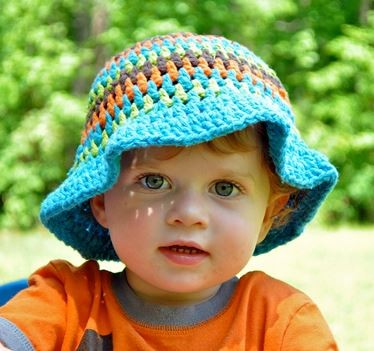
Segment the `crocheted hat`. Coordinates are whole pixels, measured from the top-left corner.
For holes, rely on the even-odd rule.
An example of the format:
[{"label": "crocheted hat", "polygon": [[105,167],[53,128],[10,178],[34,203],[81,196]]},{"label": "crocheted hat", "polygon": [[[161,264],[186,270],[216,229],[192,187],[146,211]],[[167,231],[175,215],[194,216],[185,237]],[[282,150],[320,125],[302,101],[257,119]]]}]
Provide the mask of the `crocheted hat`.
[{"label": "crocheted hat", "polygon": [[187,146],[205,142],[241,129],[259,122],[264,122],[269,139],[269,151],[281,180],[302,191],[295,210],[283,226],[271,229],[264,241],[256,247],[255,254],[264,253],[297,237],[315,214],[322,201],[337,181],[337,171],[322,154],[308,148],[299,135],[294,124],[294,117],[286,91],[274,72],[258,57],[246,47],[221,37],[183,33],[156,37],[143,41],[113,57],[99,73],[93,83],[89,95],[88,115],[80,144],[76,152],[75,162],[64,182],[43,201],[40,216],[43,224],[60,239],[77,250],[87,259],[119,260],[112,246],[108,231],[95,220],[90,209],[89,199],[108,190],[115,184],[120,172],[120,155],[127,150],[152,146]]}]

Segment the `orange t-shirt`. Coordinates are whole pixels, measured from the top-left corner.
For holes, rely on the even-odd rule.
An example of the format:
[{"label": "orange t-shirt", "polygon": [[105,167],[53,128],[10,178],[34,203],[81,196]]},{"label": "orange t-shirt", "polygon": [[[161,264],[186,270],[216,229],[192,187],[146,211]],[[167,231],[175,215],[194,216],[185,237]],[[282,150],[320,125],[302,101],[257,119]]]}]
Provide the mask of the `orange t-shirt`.
[{"label": "orange t-shirt", "polygon": [[[117,286],[114,290],[115,281],[124,276],[101,270],[96,262],[89,261],[77,268],[65,261],[53,261],[32,275],[29,282],[30,287],[22,291],[8,303],[0,308],[0,340],[7,345],[16,345],[17,341],[32,345],[35,350],[164,350],[241,351],[278,350],[307,351],[337,350],[337,346],[325,321],[315,304],[304,294],[283,282],[272,278],[261,272],[249,272],[238,280],[227,301],[212,317],[189,324],[158,324],[145,322],[150,316],[145,315],[143,320],[136,319],[133,314],[127,312],[122,302],[127,296],[119,296],[121,288]],[[196,309],[196,315],[207,306],[202,303]]]}]

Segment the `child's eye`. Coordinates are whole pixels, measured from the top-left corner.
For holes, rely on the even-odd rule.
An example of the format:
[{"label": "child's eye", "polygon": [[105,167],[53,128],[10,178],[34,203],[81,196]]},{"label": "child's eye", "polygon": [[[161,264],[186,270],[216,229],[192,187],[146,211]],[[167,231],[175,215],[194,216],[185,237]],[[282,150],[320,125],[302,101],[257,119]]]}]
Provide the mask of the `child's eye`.
[{"label": "child's eye", "polygon": [[147,174],[149,175],[145,175],[140,178],[139,177],[139,181],[143,187],[154,190],[166,189],[170,188],[170,185],[166,178],[161,175],[155,174]]},{"label": "child's eye", "polygon": [[218,181],[211,187],[213,187],[213,191],[218,195],[223,197],[236,196],[241,193],[241,189],[236,185],[231,182],[227,181]]}]

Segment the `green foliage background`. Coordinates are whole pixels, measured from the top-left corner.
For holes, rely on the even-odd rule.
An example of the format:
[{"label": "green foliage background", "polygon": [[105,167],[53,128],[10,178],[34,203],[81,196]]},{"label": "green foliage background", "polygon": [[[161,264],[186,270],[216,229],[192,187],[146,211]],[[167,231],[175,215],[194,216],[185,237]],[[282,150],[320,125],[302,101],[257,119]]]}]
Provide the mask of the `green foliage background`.
[{"label": "green foliage background", "polygon": [[289,91],[303,135],[309,143],[327,154],[340,171],[340,182],[322,210],[322,218],[325,223],[374,223],[373,193],[374,185],[374,113],[374,13],[372,0],[183,0],[112,1],[96,0],[26,0],[10,1],[0,0],[0,227],[30,228],[37,223],[39,205],[43,197],[62,180],[71,164],[85,118],[86,96],[95,73],[109,57],[136,41],[152,35],[177,31],[187,31],[224,35],[250,47],[274,68]]}]

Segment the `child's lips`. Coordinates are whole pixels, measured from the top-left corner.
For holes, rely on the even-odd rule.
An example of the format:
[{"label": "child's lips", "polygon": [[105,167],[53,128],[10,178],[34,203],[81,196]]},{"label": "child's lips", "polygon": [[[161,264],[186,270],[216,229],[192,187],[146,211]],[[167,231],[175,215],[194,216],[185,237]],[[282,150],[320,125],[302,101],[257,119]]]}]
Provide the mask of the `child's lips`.
[{"label": "child's lips", "polygon": [[160,246],[159,250],[166,258],[175,264],[180,265],[194,265],[198,264],[204,260],[209,254],[209,253],[203,250],[200,246],[195,243],[172,243],[165,246]]}]

